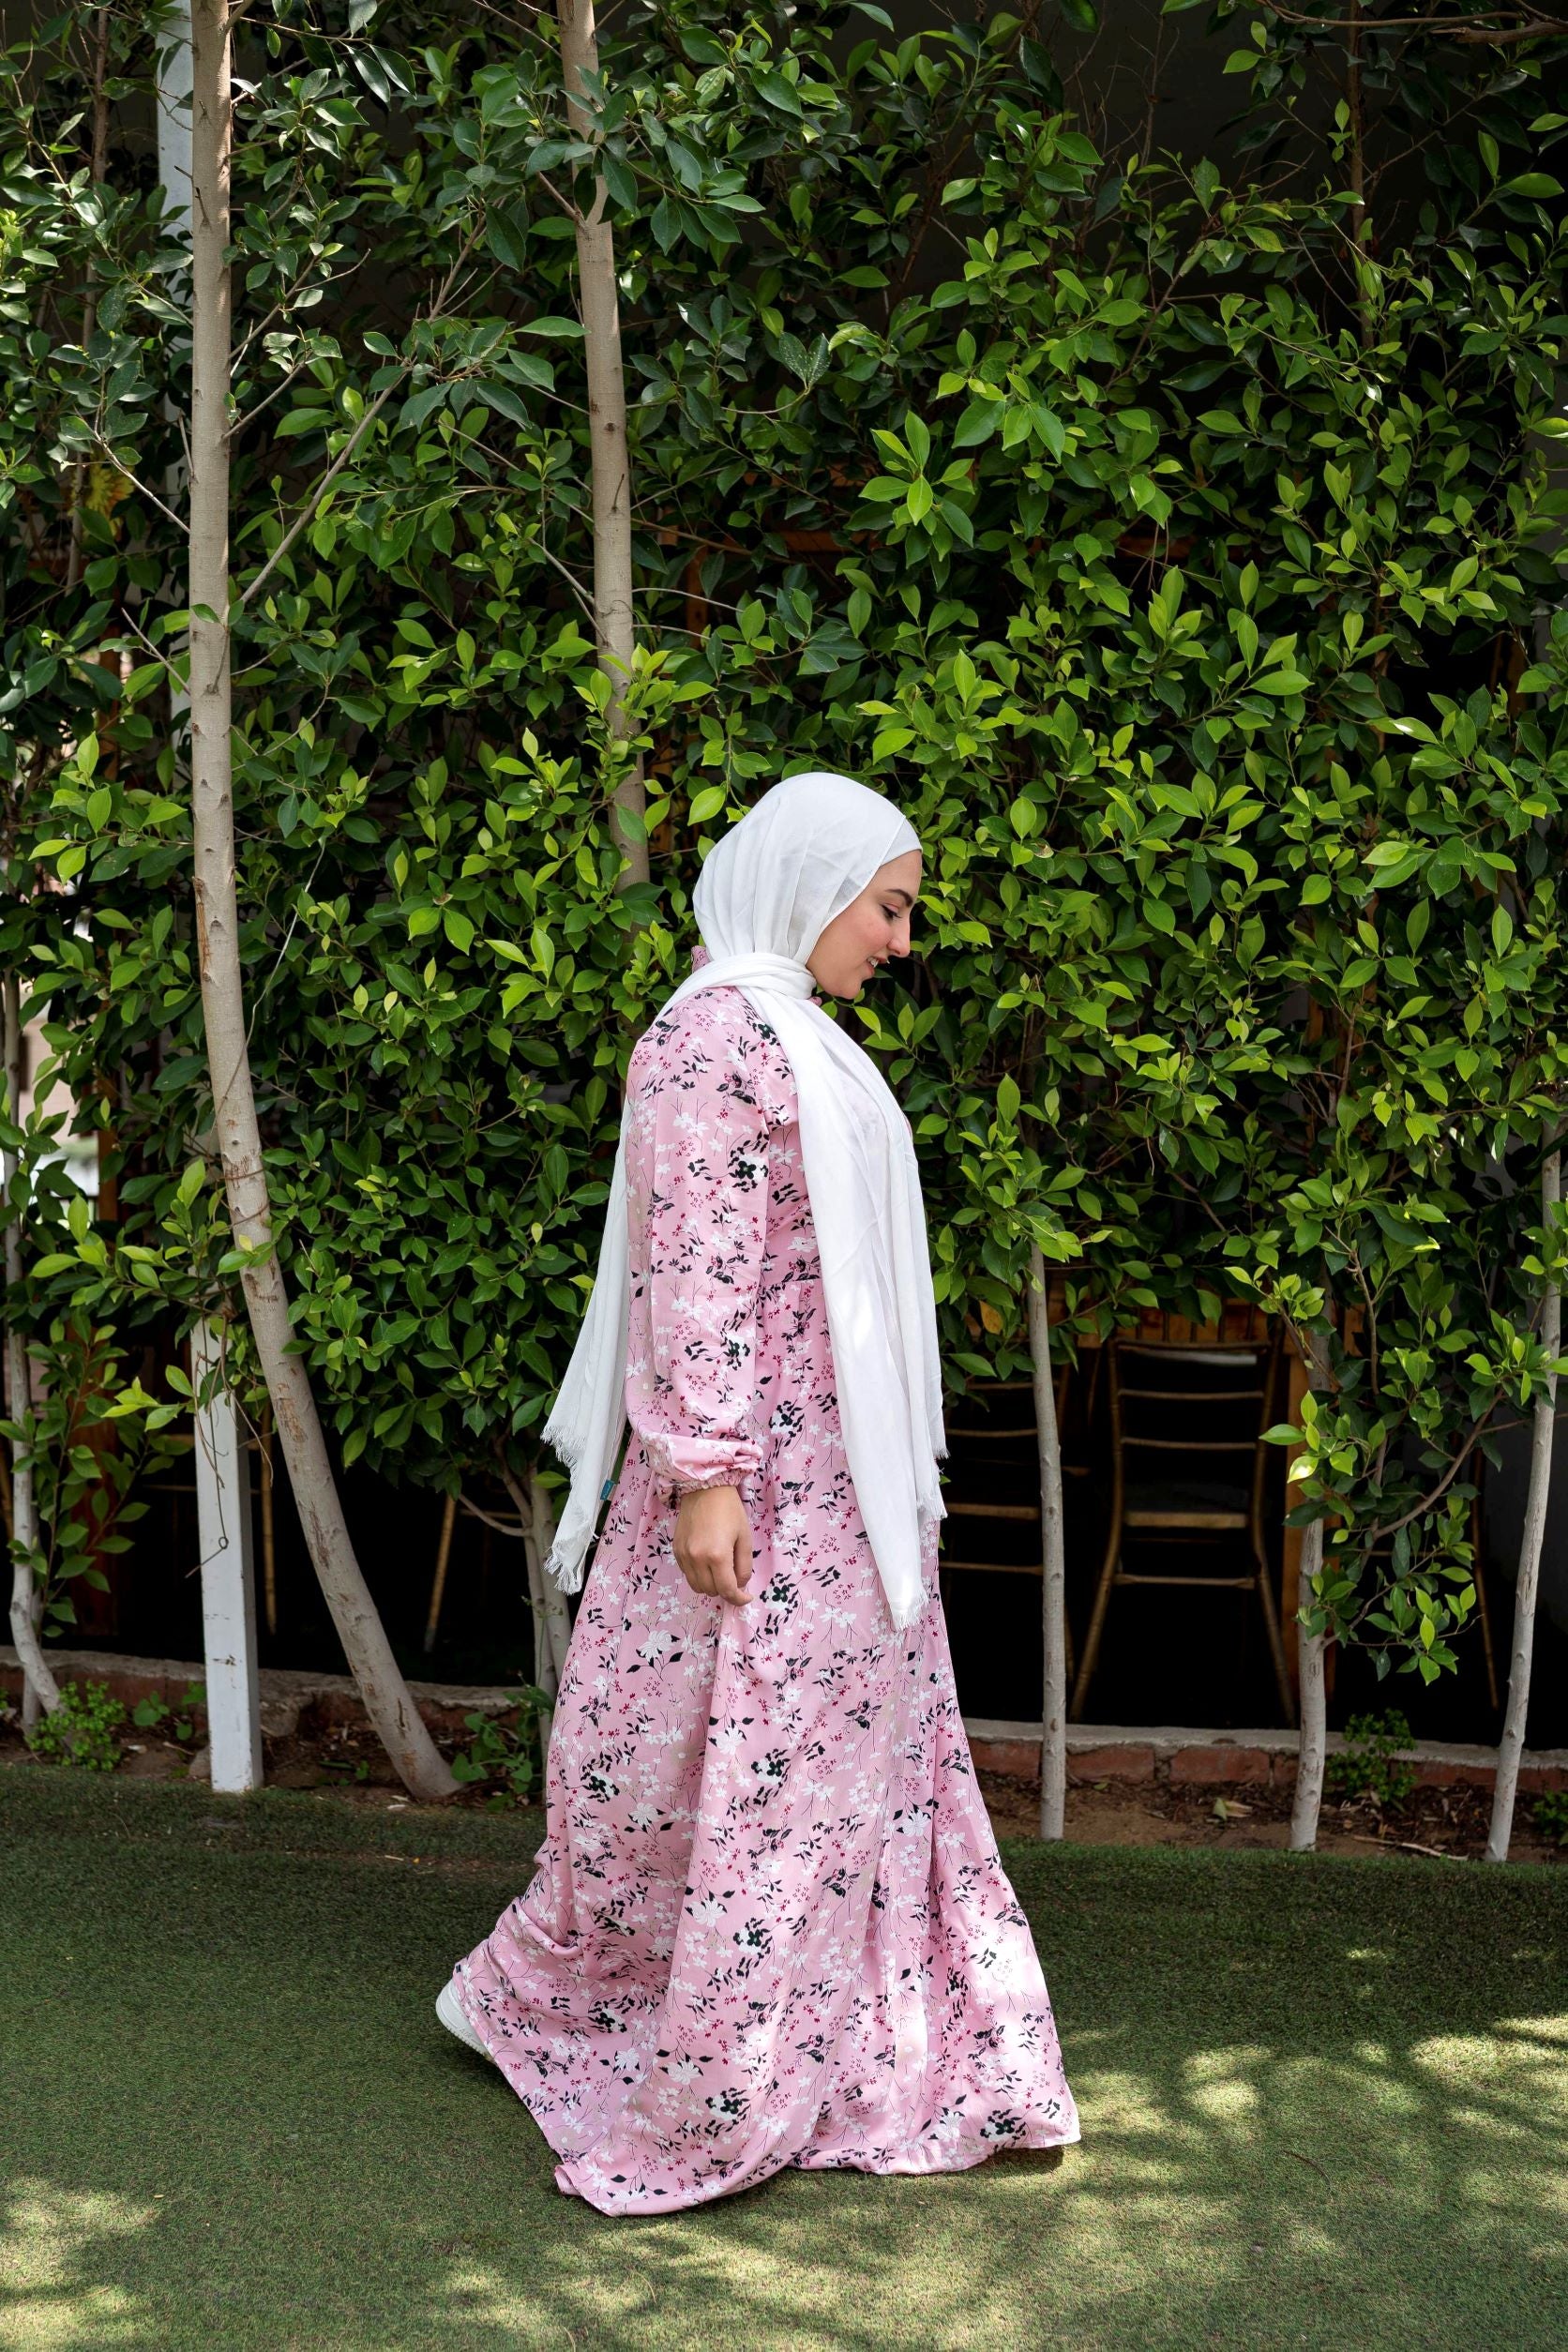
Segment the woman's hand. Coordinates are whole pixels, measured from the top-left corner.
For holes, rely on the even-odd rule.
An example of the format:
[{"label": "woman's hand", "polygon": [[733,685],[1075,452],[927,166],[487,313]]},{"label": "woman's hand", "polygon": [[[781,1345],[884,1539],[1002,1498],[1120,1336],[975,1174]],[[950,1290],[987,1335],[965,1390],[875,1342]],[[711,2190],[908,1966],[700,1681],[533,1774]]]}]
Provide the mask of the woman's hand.
[{"label": "woman's hand", "polygon": [[732,1605],[745,1606],[750,1597],[745,1589],[752,1571],[751,1531],[740,1496],[734,1485],[726,1485],[689,1492],[680,1497],[673,1537],[675,1558],[691,1590],[715,1596]]}]

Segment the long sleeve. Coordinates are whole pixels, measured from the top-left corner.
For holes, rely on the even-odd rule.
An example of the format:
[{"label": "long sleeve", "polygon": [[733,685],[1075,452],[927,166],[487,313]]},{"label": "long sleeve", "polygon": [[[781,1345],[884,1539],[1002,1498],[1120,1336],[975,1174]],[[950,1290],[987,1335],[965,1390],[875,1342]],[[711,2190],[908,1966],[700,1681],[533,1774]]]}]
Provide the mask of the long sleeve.
[{"label": "long sleeve", "polygon": [[791,1074],[777,1041],[733,989],[702,991],[653,1026],[638,1046],[630,1068],[626,1173],[631,1298],[626,1395],[627,1413],[656,1483],[673,1491],[744,1480],[761,1464],[761,1443],[756,1422],[757,1303],[767,1243],[770,1145]]}]

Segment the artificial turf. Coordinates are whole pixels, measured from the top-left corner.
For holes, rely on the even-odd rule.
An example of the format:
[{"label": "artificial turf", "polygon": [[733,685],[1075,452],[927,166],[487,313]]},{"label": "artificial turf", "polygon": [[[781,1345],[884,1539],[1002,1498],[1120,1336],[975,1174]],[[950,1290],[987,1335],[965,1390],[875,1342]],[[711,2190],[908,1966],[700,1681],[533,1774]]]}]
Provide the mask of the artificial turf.
[{"label": "artificial turf", "polygon": [[444,2034],[431,2011],[441,1981],[526,1881],[537,1818],[362,1810],[280,1790],[243,1801],[28,1765],[0,1772],[0,2348],[24,2352],[502,2352],[502,2347],[1027,2347],[1138,2352],[1222,2344],[1259,2352],[1558,2352],[1568,2340],[1568,1872],[1196,1851],[1008,1847],[1055,1998],[1085,2137],[1054,2169],[1002,2159],[970,2174],[921,2179],[787,2173],[738,2198],[653,2220],[609,2220],[555,2192],[545,2142],[502,2079]]}]

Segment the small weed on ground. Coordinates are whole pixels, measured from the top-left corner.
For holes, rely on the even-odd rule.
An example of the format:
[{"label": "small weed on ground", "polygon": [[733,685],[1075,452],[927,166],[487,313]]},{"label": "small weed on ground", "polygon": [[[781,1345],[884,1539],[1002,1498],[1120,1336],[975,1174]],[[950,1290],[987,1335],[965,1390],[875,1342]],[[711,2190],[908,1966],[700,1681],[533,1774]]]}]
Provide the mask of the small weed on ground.
[{"label": "small weed on ground", "polygon": [[26,1737],[35,1753],[46,1759],[89,1771],[112,1772],[122,1759],[123,1750],[113,1734],[126,1722],[126,1710],[102,1682],[68,1682],[61,1687],[61,1705],[53,1714],[45,1715]]},{"label": "small weed on ground", "polygon": [[542,1780],[542,1724],[551,1705],[544,1691],[529,1684],[516,1694],[514,1717],[508,1722],[475,1711],[464,1717],[466,1726],[474,1736],[468,1747],[452,1757],[452,1772],[460,1784],[493,1784],[490,1809],[501,1810],[514,1803],[527,1802]]},{"label": "small weed on ground", "polygon": [[1335,1793],[1349,1797],[1364,1796],[1380,1806],[1400,1804],[1414,1793],[1418,1780],[1412,1766],[1400,1754],[1414,1744],[1414,1736],[1404,1713],[1392,1708],[1380,1716],[1370,1713],[1348,1718],[1343,1749],[1328,1761],[1328,1787]]},{"label": "small weed on ground", "polygon": [[1532,1809],[1535,1824],[1543,1833],[1555,1839],[1559,1845],[1568,1847],[1568,1790],[1559,1790],[1543,1795],[1535,1801]]},{"label": "small weed on ground", "polygon": [[193,1681],[173,1708],[162,1696],[149,1696],[137,1702],[131,1711],[130,1721],[139,1728],[159,1730],[164,1738],[182,1745],[189,1744],[197,1736],[204,1736],[205,1698],[204,1685]]}]

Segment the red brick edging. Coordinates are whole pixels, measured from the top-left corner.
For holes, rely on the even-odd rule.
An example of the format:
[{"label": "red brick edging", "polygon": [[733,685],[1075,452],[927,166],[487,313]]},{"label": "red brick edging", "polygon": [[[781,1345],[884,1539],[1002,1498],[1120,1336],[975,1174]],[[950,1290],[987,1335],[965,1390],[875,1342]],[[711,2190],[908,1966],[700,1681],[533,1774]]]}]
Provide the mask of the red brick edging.
[{"label": "red brick edging", "polygon": [[[1156,1782],[1186,1787],[1289,1786],[1294,1782],[1298,1741],[1293,1730],[1070,1726],[1066,1734],[1068,1780],[1080,1784]],[[260,1674],[263,1731],[269,1738],[365,1723],[363,1711],[352,1678],[269,1668]],[[101,1681],[128,1707],[151,1695],[175,1701],[205,1671],[200,1664],[50,1649],[50,1660],[58,1679]],[[1024,1781],[1038,1778],[1041,1733],[1039,1725],[965,1719],[976,1767]],[[1495,1754],[1482,1746],[1423,1742],[1405,1752],[1422,1786],[1491,1787],[1495,1779]],[[512,1702],[508,1689],[414,1682],[410,1690],[432,1732],[460,1734],[470,1712],[503,1714]],[[1520,1788],[1532,1793],[1568,1788],[1568,1749],[1527,1754],[1521,1767]],[[15,1650],[0,1646],[0,1691],[19,1701],[23,1681]],[[1344,1747],[1342,1734],[1329,1734],[1330,1755]]]},{"label": "red brick edging", "polygon": [[[355,1684],[350,1677],[267,1667],[259,1674],[262,1728],[265,1738],[287,1737],[298,1731],[318,1732],[335,1726],[362,1725],[367,1721]],[[46,1654],[58,1681],[100,1681],[128,1708],[151,1696],[175,1703],[191,1684],[204,1681],[203,1664],[51,1648]],[[408,1685],[425,1721],[434,1733],[462,1733],[468,1713],[505,1714],[513,1703],[513,1690],[415,1682]],[[15,1704],[20,1698],[23,1681],[15,1648],[0,1646],[0,1688]]]},{"label": "red brick edging", "polygon": [[[1298,1736],[1293,1730],[1217,1730],[1177,1727],[1132,1727],[1069,1725],[1066,1735],[1068,1779],[1079,1784],[1159,1782],[1188,1787],[1222,1787],[1238,1784],[1292,1786],[1296,1775]],[[1419,1786],[1489,1788],[1495,1784],[1495,1750],[1476,1745],[1418,1741],[1400,1755],[1411,1764]],[[1039,1776],[1040,1726],[969,1719],[966,1724],[976,1766],[1007,1776],[1033,1780]],[[1520,1787],[1533,1793],[1568,1787],[1568,1750],[1528,1752],[1521,1764]],[[1330,1756],[1344,1750],[1344,1736],[1331,1732],[1327,1743]]]}]

